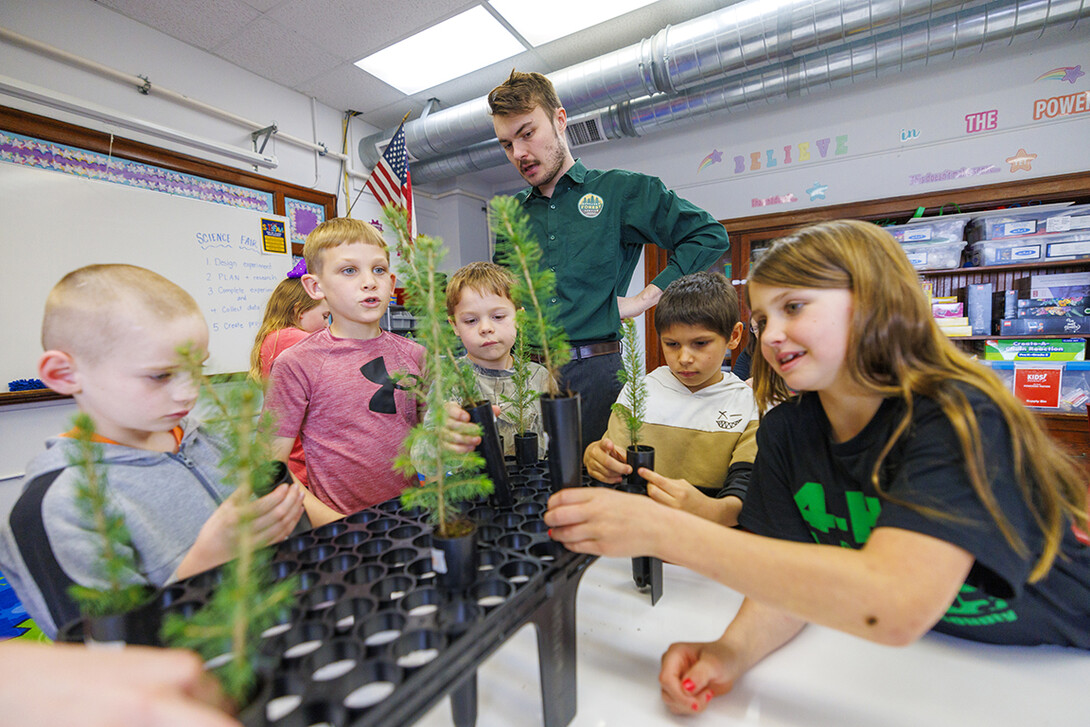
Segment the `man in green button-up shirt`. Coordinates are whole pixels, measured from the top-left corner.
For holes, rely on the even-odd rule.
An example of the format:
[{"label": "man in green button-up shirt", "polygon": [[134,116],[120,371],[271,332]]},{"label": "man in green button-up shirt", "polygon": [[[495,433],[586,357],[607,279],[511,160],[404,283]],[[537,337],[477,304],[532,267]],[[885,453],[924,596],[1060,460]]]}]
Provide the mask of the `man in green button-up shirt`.
[{"label": "man in green button-up shirt", "polygon": [[[565,140],[566,114],[550,81],[541,74],[515,72],[488,95],[496,135],[508,158],[532,187],[517,195],[530,218],[531,228],[543,250],[542,263],[556,272],[558,312],[573,348],[573,360],[562,371],[561,387],[581,393],[583,446],[598,440],[606,430],[611,404],[620,390],[615,376],[621,365],[618,342],[621,318],[636,317],[654,305],[668,284],[684,274],[705,270],[730,248],[724,229],[711,215],[668,190],[658,178],[622,170],[590,170],[572,157]],[[625,296],[644,245],[650,243],[670,251],[668,266],[636,296]]]}]

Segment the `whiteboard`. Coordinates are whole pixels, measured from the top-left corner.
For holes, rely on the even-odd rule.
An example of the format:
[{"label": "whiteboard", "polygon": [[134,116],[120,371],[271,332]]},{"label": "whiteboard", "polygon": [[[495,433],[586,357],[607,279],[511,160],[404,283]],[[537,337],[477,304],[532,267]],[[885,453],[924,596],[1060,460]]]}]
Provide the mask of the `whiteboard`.
[{"label": "whiteboard", "polygon": [[37,377],[37,362],[41,353],[40,330],[45,300],[51,288],[65,273],[87,264],[124,263],[146,267],[164,276],[192,294],[204,313],[210,332],[209,373],[248,371],[251,346],[271,291],[292,267],[291,253],[265,253],[262,249],[262,220],[277,220],[287,225],[285,218],[251,210],[0,161],[0,324],[0,390],[5,391],[10,380]]}]

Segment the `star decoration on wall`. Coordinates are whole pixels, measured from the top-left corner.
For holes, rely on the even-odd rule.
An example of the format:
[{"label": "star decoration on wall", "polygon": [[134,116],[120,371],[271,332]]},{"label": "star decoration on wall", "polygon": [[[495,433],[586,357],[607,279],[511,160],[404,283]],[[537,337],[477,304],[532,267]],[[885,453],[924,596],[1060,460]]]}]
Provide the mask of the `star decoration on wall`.
[{"label": "star decoration on wall", "polygon": [[806,191],[809,196],[811,202],[817,199],[826,199],[826,192],[829,186],[816,182],[810,187]]},{"label": "star decoration on wall", "polygon": [[1014,173],[1020,170],[1028,171],[1032,171],[1032,162],[1036,159],[1038,155],[1028,153],[1024,148],[1020,148],[1016,154],[1011,157],[1006,158],[1006,162],[1011,165],[1010,172]]},{"label": "star decoration on wall", "polygon": [[1081,65],[1077,65],[1074,67],[1065,68],[1065,74],[1062,80],[1074,84],[1077,79],[1085,75],[1085,74],[1081,69]]}]

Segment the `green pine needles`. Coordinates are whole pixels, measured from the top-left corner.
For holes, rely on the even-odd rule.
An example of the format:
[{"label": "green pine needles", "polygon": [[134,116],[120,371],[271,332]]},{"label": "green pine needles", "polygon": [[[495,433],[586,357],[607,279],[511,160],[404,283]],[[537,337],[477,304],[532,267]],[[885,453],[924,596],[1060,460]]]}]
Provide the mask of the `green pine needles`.
[{"label": "green pine needles", "polygon": [[512,289],[512,296],[516,306],[525,309],[525,318],[520,322],[519,333],[528,336],[530,346],[540,352],[541,362],[549,372],[549,396],[556,396],[560,393],[558,385],[560,369],[571,359],[570,348],[564,329],[557,321],[556,307],[548,302],[556,293],[556,274],[540,265],[542,254],[541,248],[531,234],[528,216],[521,210],[519,202],[514,197],[498,196],[491,201],[491,224],[497,235],[497,261],[510,269],[515,276],[516,282]]},{"label": "green pine needles", "polygon": [[402,453],[395,459],[395,467],[409,476],[422,471],[426,476],[419,486],[411,487],[402,492],[401,503],[407,509],[421,508],[426,512],[441,538],[455,536],[461,503],[490,494],[494,488],[491,480],[480,472],[486,461],[476,452],[458,453],[445,446],[446,404],[454,400],[468,405],[479,402],[481,398],[472,367],[454,357],[459,341],[447,318],[445,299],[446,276],[438,270],[447,250],[440,239],[422,235],[410,238],[404,211],[389,205],[384,210],[387,220],[398,236],[398,250],[402,265],[398,275],[405,289],[406,304],[416,319],[415,340],[425,347],[425,377],[409,389],[424,401],[426,408],[421,421],[407,436]]},{"label": "green pine needles", "polygon": [[[252,509],[240,506],[235,541],[235,558],[222,566],[222,578],[212,597],[201,610],[187,619],[177,615],[169,615],[162,630],[164,641],[174,646],[194,649],[206,659],[230,656],[216,670],[226,694],[238,704],[245,704],[251,696],[256,684],[255,664],[259,662],[258,647],[262,632],[275,623],[276,615],[292,605],[297,584],[294,577],[273,583],[271,576],[271,550],[257,548]],[[205,423],[224,439],[226,454],[220,464],[228,482],[234,483],[241,502],[247,503],[271,490],[278,465],[272,460],[270,415],[261,413],[261,384],[248,378],[228,385],[222,397],[201,374],[203,353],[183,348],[181,369],[199,380],[216,412]]]},{"label": "green pine needles", "polygon": [[69,464],[77,470],[76,504],[81,514],[92,523],[99,542],[98,574],[107,586],[101,589],[75,585],[70,586],[68,593],[79,606],[85,617],[101,616],[126,613],[140,606],[147,600],[152,589],[145,583],[131,583],[137,571],[129,532],[122,516],[111,508],[108,498],[106,470],[102,463],[102,447],[94,441],[95,428],[91,417],[82,412],[73,417],[74,437],[77,449],[69,456]]},{"label": "green pine needles", "polygon": [[646,405],[648,393],[644,375],[644,365],[639,353],[636,325],[633,319],[624,319],[622,323],[623,344],[622,367],[617,373],[618,382],[627,392],[630,409],[618,402],[612,403],[612,411],[622,418],[628,431],[631,446],[638,446],[646,412]]},{"label": "green pine needles", "polygon": [[[531,384],[532,375],[530,353],[526,335],[518,333],[511,352],[513,361],[511,381],[512,385],[511,394],[501,394],[502,401],[510,406],[517,435],[525,435],[529,428],[534,405],[539,395]],[[527,324],[527,315],[524,309],[516,311],[516,322],[517,330],[522,331]]]}]

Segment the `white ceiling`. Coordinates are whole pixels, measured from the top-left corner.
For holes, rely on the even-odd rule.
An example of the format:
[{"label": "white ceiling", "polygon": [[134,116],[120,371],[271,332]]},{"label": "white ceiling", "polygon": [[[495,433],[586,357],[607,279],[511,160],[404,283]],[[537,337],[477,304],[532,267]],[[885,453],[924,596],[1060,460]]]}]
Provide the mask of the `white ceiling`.
[{"label": "white ceiling", "polygon": [[[94,0],[105,7],[342,111],[358,110],[361,119],[381,129],[393,128],[408,111],[411,119],[420,115],[430,97],[438,98],[442,109],[483,96],[504,79],[512,67],[546,74],[636,43],[667,26],[712,12],[738,0],[663,0],[613,20],[592,27],[409,97],[352,64],[360,58],[481,3],[471,0]],[[542,12],[549,12],[548,2],[541,2]]]}]

